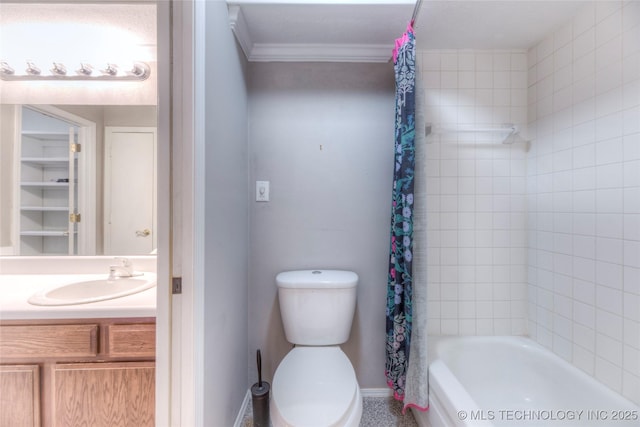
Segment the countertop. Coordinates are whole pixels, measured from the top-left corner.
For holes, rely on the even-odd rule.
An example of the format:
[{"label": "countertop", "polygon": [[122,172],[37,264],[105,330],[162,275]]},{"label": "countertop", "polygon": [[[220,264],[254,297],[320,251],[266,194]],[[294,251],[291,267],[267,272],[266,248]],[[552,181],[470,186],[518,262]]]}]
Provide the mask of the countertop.
[{"label": "countertop", "polygon": [[0,320],[51,319],[100,318],[147,317],[156,317],[156,286],[136,294],[114,299],[84,304],[60,306],[36,306],[27,302],[28,298],[33,294],[42,289],[79,281],[104,279],[106,274],[1,274],[0,279]]}]

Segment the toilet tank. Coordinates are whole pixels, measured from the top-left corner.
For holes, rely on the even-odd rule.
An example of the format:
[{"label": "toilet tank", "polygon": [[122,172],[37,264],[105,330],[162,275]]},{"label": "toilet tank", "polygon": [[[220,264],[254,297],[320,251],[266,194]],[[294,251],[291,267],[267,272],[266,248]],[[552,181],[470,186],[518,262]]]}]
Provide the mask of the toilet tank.
[{"label": "toilet tank", "polygon": [[358,277],[356,273],[350,271],[334,270],[303,270],[282,272],[276,276],[281,315],[287,340],[293,344],[315,346],[342,344],[348,340],[350,333],[356,305],[356,289],[358,281]]}]

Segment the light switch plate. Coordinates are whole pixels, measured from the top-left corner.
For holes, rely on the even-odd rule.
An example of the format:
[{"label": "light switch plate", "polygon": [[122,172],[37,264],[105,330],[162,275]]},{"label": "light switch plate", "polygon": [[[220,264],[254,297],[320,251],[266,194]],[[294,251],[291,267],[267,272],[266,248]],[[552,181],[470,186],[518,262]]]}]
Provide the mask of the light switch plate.
[{"label": "light switch plate", "polygon": [[269,200],[269,181],[256,181],[256,201],[261,202],[268,202]]}]

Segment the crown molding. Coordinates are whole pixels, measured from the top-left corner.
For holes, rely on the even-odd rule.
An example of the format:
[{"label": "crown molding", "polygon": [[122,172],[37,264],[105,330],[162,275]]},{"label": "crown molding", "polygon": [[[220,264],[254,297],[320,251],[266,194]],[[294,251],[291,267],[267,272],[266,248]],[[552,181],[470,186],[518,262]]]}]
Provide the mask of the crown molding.
[{"label": "crown molding", "polygon": [[344,44],[270,44],[254,43],[248,58],[249,61],[256,62],[352,62],[366,63],[381,62],[385,63],[390,61],[393,45]]},{"label": "crown molding", "polygon": [[229,5],[229,17],[230,27],[237,41],[249,62],[348,62],[371,63],[380,62],[385,63],[390,60],[393,47],[392,44],[310,44],[290,43],[278,44],[262,43],[253,41],[241,8],[237,5]]},{"label": "crown molding", "polygon": [[246,57],[249,58],[250,55],[253,48],[253,44],[241,7],[236,5],[231,5],[228,9],[230,27]]}]

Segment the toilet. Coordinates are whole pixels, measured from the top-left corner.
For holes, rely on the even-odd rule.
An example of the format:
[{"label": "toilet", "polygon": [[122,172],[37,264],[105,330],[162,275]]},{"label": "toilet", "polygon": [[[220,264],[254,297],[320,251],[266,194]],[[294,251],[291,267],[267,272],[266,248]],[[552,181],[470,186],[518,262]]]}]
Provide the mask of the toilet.
[{"label": "toilet", "polygon": [[272,383],[272,395],[270,403],[271,420],[273,427],[358,427],[362,414],[363,400],[353,367],[347,356],[338,346],[348,340],[355,311],[358,276],[355,272],[336,270],[305,270],[282,272],[276,276],[281,315],[287,340],[296,346],[283,359],[276,370]]}]

